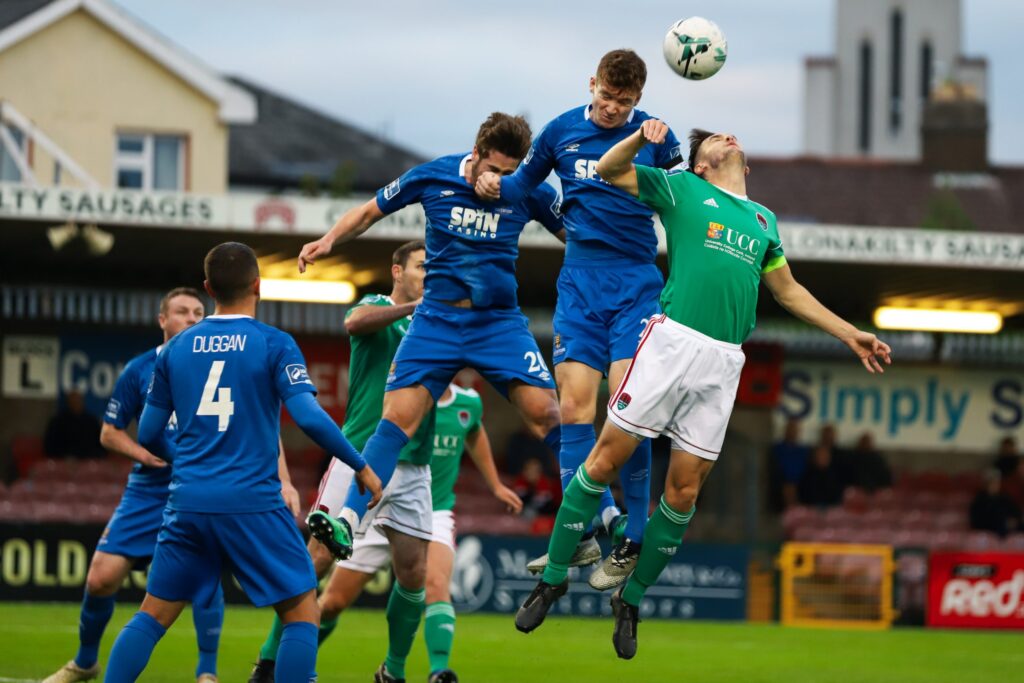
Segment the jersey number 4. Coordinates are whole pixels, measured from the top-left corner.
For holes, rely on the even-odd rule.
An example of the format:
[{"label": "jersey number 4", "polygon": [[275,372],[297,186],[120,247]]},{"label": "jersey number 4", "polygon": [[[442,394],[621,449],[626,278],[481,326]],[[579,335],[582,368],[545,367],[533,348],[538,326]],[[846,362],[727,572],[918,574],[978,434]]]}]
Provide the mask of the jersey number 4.
[{"label": "jersey number 4", "polygon": [[204,416],[218,416],[218,431],[223,432],[227,430],[230,418],[234,413],[234,404],[231,399],[231,389],[227,387],[218,387],[225,363],[223,360],[213,361],[207,378],[196,414]]}]

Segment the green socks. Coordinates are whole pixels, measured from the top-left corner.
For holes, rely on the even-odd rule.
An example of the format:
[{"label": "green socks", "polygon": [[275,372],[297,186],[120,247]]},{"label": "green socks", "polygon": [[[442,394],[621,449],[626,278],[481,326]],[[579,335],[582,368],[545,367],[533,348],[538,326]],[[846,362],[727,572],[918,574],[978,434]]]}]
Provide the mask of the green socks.
[{"label": "green socks", "polygon": [[423,588],[416,590],[405,589],[396,581],[390,594],[386,610],[388,625],[389,648],[385,661],[386,670],[395,678],[405,678],[405,663],[412,646],[419,623],[424,610],[425,600],[425,592]]},{"label": "green socks", "polygon": [[[259,657],[262,660],[267,660],[276,661],[283,630],[283,624],[276,614],[270,631],[265,642],[261,647]],[[336,628],[340,617],[330,620],[322,621],[319,628],[318,639],[318,645],[322,643]]]},{"label": "green socks", "polygon": [[276,661],[278,649],[283,631],[283,624],[278,616],[275,614],[272,627],[263,646],[261,647],[259,656],[261,660],[267,660]]},{"label": "green socks", "polygon": [[691,508],[687,513],[681,513],[671,508],[662,496],[658,506],[650,518],[644,532],[641,550],[636,567],[623,590],[622,597],[624,601],[638,607],[648,587],[654,584],[681,544],[684,534],[696,508]]},{"label": "green socks", "polygon": [[548,563],[543,574],[543,581],[552,585],[561,584],[567,577],[569,563],[581,538],[601,504],[601,497],[608,487],[593,480],[587,475],[584,467],[580,465],[564,493],[562,503],[557,514],[548,549]]},{"label": "green socks", "polygon": [[327,620],[321,619],[318,634],[318,647],[333,633],[337,626],[340,619],[340,615],[332,619]]},{"label": "green socks", "polygon": [[455,622],[455,614],[452,604],[448,602],[436,602],[426,606],[425,619],[425,639],[429,660],[429,669],[431,673],[449,668],[449,660],[454,636]]}]

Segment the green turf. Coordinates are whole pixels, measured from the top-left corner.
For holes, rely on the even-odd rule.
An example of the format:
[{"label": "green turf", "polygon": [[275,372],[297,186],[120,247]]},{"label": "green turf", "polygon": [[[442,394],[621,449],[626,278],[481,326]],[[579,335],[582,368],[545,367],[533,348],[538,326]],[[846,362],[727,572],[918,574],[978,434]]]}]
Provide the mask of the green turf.
[{"label": "green turf", "polygon": [[[641,624],[639,654],[632,662],[617,661],[610,643],[611,621],[599,619],[570,619],[553,617],[538,631],[526,637],[515,631],[510,616],[469,615],[458,617],[453,665],[464,682],[573,681],[743,683],[980,683],[1024,681],[1024,651],[1020,635],[1008,633],[933,631],[922,629],[868,632],[791,629],[770,625],[650,621]],[[41,679],[73,655],[77,642],[78,605],[0,604],[0,681]],[[368,681],[384,655],[386,625],[382,611],[354,611],[343,616],[339,628],[321,651],[318,668],[320,682]],[[221,641],[220,676],[224,683],[244,682],[270,621],[270,612],[244,608],[229,608]],[[186,613],[159,645],[141,681],[189,681],[195,665],[195,648],[190,616]],[[407,670],[410,682],[426,680],[426,658],[422,642],[416,642]],[[118,607],[103,644],[104,661],[119,629],[135,609],[126,605]]]}]

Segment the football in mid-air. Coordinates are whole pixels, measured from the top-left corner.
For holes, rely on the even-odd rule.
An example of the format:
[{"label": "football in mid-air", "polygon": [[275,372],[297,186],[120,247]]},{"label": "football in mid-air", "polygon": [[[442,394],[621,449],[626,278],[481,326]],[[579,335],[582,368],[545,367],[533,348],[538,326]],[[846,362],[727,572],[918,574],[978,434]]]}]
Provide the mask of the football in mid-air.
[{"label": "football in mid-air", "polygon": [[716,74],[723,66],[727,57],[727,41],[721,29],[713,22],[701,17],[690,17],[676,22],[669,29],[664,39],[663,52],[668,65],[679,75],[690,80],[704,80]]}]

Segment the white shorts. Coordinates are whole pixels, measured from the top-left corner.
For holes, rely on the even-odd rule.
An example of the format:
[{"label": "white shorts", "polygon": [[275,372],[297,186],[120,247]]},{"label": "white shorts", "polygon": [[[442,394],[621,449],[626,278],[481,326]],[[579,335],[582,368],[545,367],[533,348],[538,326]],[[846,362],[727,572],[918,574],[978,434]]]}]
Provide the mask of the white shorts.
[{"label": "white shorts", "polygon": [[333,517],[339,517],[351,483],[354,478],[354,472],[351,468],[335,458],[331,458],[328,468],[322,478],[320,483],[317,497],[313,504],[313,509],[325,512]]},{"label": "white shorts", "polygon": [[371,528],[384,527],[430,542],[433,538],[432,501],[431,492],[431,473],[428,465],[414,465],[407,462],[399,462],[391,479],[385,488],[380,502],[363,516],[354,534],[357,538],[365,535]]},{"label": "white shorts", "polygon": [[[350,559],[338,562],[338,566],[363,573],[372,574],[388,566],[391,559],[390,549],[386,536],[376,527],[371,526],[364,535],[355,539],[353,554]],[[443,510],[432,512],[433,534],[431,541],[441,543],[455,551],[455,524],[452,510]]]},{"label": "white shorts", "polygon": [[653,438],[663,435],[670,437],[675,448],[712,461],[718,458],[731,414],[745,357],[739,345],[718,341],[661,315],[650,321],[620,386],[609,402],[608,418],[621,429],[636,436]]}]

